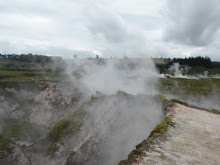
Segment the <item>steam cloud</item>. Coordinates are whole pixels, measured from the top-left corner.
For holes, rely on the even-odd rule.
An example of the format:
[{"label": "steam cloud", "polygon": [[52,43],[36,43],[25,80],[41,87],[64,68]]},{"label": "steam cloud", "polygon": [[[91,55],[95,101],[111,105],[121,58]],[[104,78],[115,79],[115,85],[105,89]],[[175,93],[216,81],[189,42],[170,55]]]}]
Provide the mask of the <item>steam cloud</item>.
[{"label": "steam cloud", "polygon": [[208,71],[204,71],[203,74],[187,75],[189,74],[187,74],[190,68],[189,66],[182,66],[178,63],[174,63],[169,67],[168,71],[169,69],[169,74],[161,74],[160,77],[163,78],[168,77],[175,78],[192,79],[220,79],[220,75],[218,74],[213,75],[209,75],[209,72]]},{"label": "steam cloud", "polygon": [[84,91],[89,92],[89,95],[94,94],[97,92],[100,92],[104,94],[115,94],[119,90],[123,91],[127,93],[135,95],[138,94],[158,94],[155,87],[155,83],[158,81],[156,77],[157,73],[155,67],[153,63],[150,59],[143,60],[141,61],[137,59],[114,60],[114,59],[110,60],[96,59],[98,60],[90,59],[75,59],[77,60],[68,61],[67,64],[66,73],[69,75],[73,82],[73,85],[76,85],[76,88],[79,88]]},{"label": "steam cloud", "polygon": [[161,100],[155,95],[159,93],[156,91],[157,79],[157,72],[151,59],[146,59],[142,60],[138,59],[104,59],[76,59],[72,60],[67,60],[67,65],[66,72],[71,79],[74,87],[80,89],[84,94],[85,98],[90,99],[90,95],[96,95],[97,99],[85,107],[88,115],[84,122],[84,123],[80,137],[81,141],[74,149],[77,153],[73,161],[76,163],[82,162],[85,164],[117,164],[121,159],[126,159],[128,154],[132,151],[138,143],[147,138],[151,131],[161,119],[163,115]]},{"label": "steam cloud", "polygon": [[[179,85],[177,81],[175,81],[173,88],[171,93],[165,93],[166,98],[171,99],[178,99],[188,103],[190,105],[192,105],[200,108],[211,109],[209,110],[213,109],[220,110],[219,95],[219,90],[218,92],[216,87],[213,83],[209,90],[207,96],[200,94],[202,95],[194,94],[195,95],[188,93],[186,94],[183,85],[181,88]],[[220,79],[220,78],[219,74],[211,75],[208,71],[204,71],[204,73],[202,74],[191,75],[187,75],[187,73],[190,68],[187,66],[182,66],[178,63],[174,63],[174,64],[170,66],[169,70],[170,74],[161,74],[160,77],[163,78],[169,77],[171,78],[190,79],[194,79],[200,81],[202,81],[202,79],[207,79],[207,81],[212,81],[212,79]],[[171,94],[172,92],[176,93],[178,94]],[[187,94],[187,98],[186,96]]]}]

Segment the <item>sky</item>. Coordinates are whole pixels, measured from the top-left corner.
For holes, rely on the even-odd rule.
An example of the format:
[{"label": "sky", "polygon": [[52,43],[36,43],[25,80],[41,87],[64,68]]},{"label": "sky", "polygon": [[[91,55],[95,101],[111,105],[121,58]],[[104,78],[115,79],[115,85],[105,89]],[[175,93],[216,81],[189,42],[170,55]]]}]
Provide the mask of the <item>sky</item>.
[{"label": "sky", "polygon": [[199,56],[209,56],[213,60],[220,60],[220,0],[214,0],[134,0],[43,0],[8,0],[6,1],[0,0],[0,54],[18,54],[27,53],[48,55],[55,56],[72,56],[76,54],[79,57],[95,57],[96,55],[107,58],[113,57],[122,58],[125,56],[129,58],[147,58],[152,57],[157,58],[161,57],[165,58]]}]

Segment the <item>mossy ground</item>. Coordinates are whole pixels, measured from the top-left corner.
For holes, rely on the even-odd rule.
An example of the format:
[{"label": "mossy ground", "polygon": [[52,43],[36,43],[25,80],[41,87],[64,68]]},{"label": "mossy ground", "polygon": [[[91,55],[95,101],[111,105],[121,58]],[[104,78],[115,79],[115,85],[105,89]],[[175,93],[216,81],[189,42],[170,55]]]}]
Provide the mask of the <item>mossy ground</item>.
[{"label": "mossy ground", "polygon": [[48,129],[44,126],[31,123],[24,121],[23,121],[16,119],[1,119],[2,130],[1,132],[2,134],[15,140],[16,141],[21,141],[34,142],[38,140],[47,134]]},{"label": "mossy ground", "polygon": [[72,134],[76,134],[79,129],[83,123],[84,118],[85,114],[85,112],[83,108],[80,109],[72,114],[72,115],[67,118],[61,120],[54,125],[51,129],[48,135],[49,142],[48,152],[52,154],[57,151],[58,147],[57,148],[57,143],[63,138],[69,134],[72,133]]},{"label": "mossy ground", "polygon": [[8,155],[9,153],[10,155],[13,151],[13,147],[11,146],[12,142],[12,140],[6,136],[2,134],[0,134],[0,159],[1,159]]},{"label": "mossy ground", "polygon": [[161,123],[157,125],[151,133],[150,136],[154,136],[152,135],[156,133],[161,133],[165,131],[167,131],[168,126],[171,122],[171,118],[167,116],[166,116]]}]

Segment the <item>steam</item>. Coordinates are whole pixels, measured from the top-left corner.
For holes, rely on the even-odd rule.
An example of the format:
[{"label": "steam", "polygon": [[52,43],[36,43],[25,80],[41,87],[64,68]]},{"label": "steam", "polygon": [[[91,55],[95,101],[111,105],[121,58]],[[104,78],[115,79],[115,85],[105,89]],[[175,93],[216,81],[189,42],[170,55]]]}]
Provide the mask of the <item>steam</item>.
[{"label": "steam", "polygon": [[[115,95],[107,96],[99,99],[88,107],[86,109],[89,114],[84,126],[84,130],[89,130],[86,132],[82,132],[82,134],[86,134],[93,141],[98,141],[100,149],[99,154],[93,159],[95,160],[93,164],[117,164],[121,159],[126,159],[128,155],[134,148],[137,144],[146,139],[154,127],[155,127],[155,123],[159,123],[163,115],[161,109],[160,98],[156,97],[141,95],[134,96],[119,92]],[[84,153],[80,156],[82,160],[87,159],[88,155]],[[87,150],[92,151],[98,152],[92,147],[88,147]],[[91,160],[86,160],[89,161],[91,165]],[[81,148],[83,149],[83,145]]]},{"label": "steam", "polygon": [[220,79],[220,75],[218,74],[213,75],[209,75],[209,72],[208,71],[204,71],[203,74],[189,75],[187,74],[190,68],[189,66],[182,66],[178,63],[174,63],[169,67],[168,71],[169,69],[169,74],[161,74],[160,77],[163,78],[167,77],[174,78],[192,79],[211,79],[209,78],[216,79]]},{"label": "steam", "polygon": [[[219,98],[219,94],[212,91],[208,94],[210,95],[196,95],[188,94],[187,97],[183,97],[179,94],[177,95],[169,94],[165,94],[166,98],[171,99],[177,99],[187,103],[189,105],[204,109],[213,110],[211,109],[219,110],[220,112],[220,105]],[[179,89],[179,93],[184,93],[184,91],[180,91],[183,89]]]},{"label": "steam", "polygon": [[[220,106],[219,97],[220,94],[219,87],[214,84],[214,80],[215,81],[217,80],[208,79],[204,81],[210,81],[210,84],[205,86],[207,87],[206,88],[204,92],[202,88],[201,88],[199,93],[192,92],[192,93],[187,91],[186,89],[190,87],[192,87],[193,91],[193,85],[194,84],[198,83],[196,81],[201,81],[200,83],[203,81],[199,79],[198,79],[193,83],[191,84],[192,86],[190,86],[187,84],[185,84],[186,86],[181,85],[174,79],[173,83],[172,88],[168,93],[166,90],[165,94],[163,91],[162,94],[168,99],[177,99],[187,103],[189,105],[204,109],[213,110],[211,109],[220,110]],[[208,77],[203,76],[206,78]],[[200,88],[198,87],[197,87],[195,88]]]},{"label": "steam", "polygon": [[98,59],[74,59],[66,61],[67,66],[65,70],[71,81],[72,81],[73,87],[78,89],[84,94],[85,98],[90,99],[91,95],[94,95],[92,100],[84,107],[88,115],[84,122],[80,136],[80,143],[74,149],[77,153],[72,161],[76,163],[91,164],[117,164],[121,159],[126,159],[128,155],[135,147],[139,143],[148,137],[151,131],[161,119],[163,115],[161,100],[156,96],[158,93],[156,87],[158,79],[157,76],[158,74],[151,59]]},{"label": "steam", "polygon": [[157,92],[154,84],[158,81],[156,77],[157,73],[153,63],[150,59],[139,60],[137,59],[126,59],[122,60],[110,59],[109,60],[105,59],[74,59],[76,60],[67,61],[67,65],[66,72],[71,79],[75,87],[87,92],[87,95],[95,94],[97,91],[107,95],[111,94],[115,94],[119,90],[120,90],[133,95],[140,94],[156,94]]}]

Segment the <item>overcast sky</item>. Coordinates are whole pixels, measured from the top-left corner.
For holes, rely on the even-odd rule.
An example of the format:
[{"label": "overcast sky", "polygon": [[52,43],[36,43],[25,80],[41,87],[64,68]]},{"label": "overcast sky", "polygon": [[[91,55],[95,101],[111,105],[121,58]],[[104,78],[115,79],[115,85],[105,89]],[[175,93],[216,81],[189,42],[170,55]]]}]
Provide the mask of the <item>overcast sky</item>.
[{"label": "overcast sky", "polygon": [[0,53],[15,53],[19,54],[24,53],[43,54],[48,55],[71,56],[75,54],[81,57],[93,57],[97,54],[103,57],[121,57],[125,56],[132,57],[171,57],[206,56],[210,56],[212,60],[220,60],[220,0],[134,0],[47,0],[0,0]]}]

